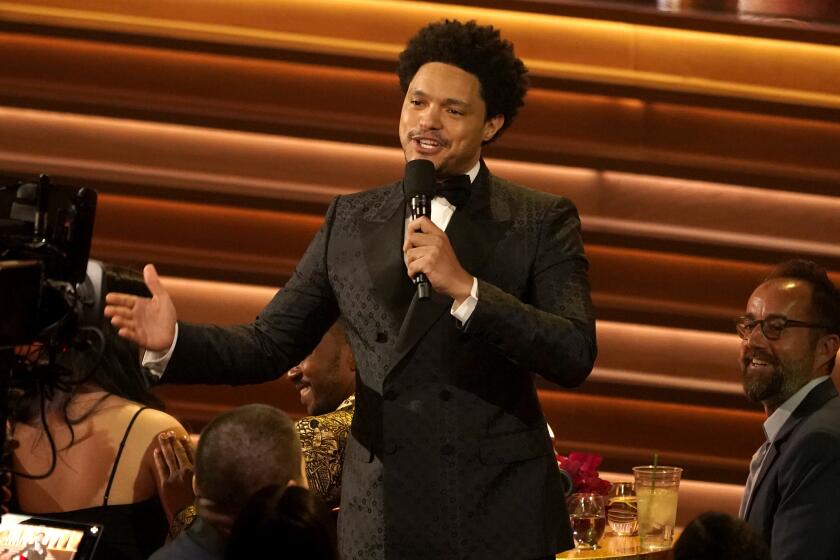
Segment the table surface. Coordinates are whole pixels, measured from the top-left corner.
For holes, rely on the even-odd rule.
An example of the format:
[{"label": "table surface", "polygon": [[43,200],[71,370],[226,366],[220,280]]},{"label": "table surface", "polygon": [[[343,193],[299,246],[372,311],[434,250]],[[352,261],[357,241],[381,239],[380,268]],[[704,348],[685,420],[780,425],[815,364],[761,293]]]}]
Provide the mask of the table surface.
[{"label": "table surface", "polygon": [[[599,542],[599,547],[594,550],[582,550],[576,549],[557,554],[556,559],[569,558],[610,559],[635,560],[667,560],[669,556],[669,550],[650,551],[642,550],[638,536],[628,537],[617,536],[608,529]],[[676,541],[677,534],[674,538]]]}]

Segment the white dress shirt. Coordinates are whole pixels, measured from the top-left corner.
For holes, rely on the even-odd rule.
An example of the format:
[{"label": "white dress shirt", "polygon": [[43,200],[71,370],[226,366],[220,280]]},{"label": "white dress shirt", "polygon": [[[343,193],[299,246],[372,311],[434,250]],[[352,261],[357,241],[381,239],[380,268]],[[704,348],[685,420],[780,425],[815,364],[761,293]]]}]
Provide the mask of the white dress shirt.
[{"label": "white dress shirt", "polygon": [[812,390],[818,385],[829,378],[828,376],[820,376],[807,383],[788,399],[767,418],[763,424],[763,428],[767,437],[767,441],[773,443],[782,427],[787,421],[796,409]]}]

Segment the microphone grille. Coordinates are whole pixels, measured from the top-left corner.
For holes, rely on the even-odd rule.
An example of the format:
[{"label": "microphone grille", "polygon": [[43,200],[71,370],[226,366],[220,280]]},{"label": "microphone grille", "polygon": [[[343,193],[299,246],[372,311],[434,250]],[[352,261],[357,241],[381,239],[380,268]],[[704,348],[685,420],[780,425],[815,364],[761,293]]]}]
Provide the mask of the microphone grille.
[{"label": "microphone grille", "polygon": [[423,194],[430,195],[434,193],[435,187],[435,170],[434,165],[431,161],[423,159],[416,159],[406,163],[403,185],[405,197],[411,197]]}]

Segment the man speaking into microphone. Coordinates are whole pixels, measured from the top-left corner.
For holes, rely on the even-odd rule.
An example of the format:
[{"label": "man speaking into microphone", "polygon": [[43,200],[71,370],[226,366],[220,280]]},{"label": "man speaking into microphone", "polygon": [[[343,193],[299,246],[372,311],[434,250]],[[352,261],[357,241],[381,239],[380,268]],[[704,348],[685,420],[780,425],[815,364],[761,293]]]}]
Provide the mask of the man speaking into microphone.
[{"label": "man speaking into microphone", "polygon": [[405,96],[398,130],[407,163],[406,180],[333,200],[323,223],[289,281],[252,324],[227,328],[177,323],[175,309],[151,265],[145,271],[153,299],[110,293],[107,311],[121,334],[158,353],[152,357],[164,383],[256,383],[275,378],[308,355],[340,314],[357,363],[356,411],[346,449],[339,523],[339,544],[344,560],[453,558],[523,560],[547,558],[573,546],[561,482],[535,387],[534,373],[567,387],[580,384],[590,372],[596,355],[595,330],[578,216],[574,205],[566,199],[526,189],[491,174],[481,159],[481,147],[497,138],[514,118],[527,90],[526,68],[496,29],[471,22],[443,21],[423,27],[400,55],[398,73]]}]

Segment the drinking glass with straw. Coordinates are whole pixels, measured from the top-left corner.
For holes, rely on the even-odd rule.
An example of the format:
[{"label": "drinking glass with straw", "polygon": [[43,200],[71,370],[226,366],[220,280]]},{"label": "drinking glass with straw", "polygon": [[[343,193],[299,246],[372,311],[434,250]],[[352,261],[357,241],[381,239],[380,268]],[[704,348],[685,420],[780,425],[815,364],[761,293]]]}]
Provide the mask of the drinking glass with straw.
[{"label": "drinking glass with straw", "polygon": [[682,469],[677,467],[659,466],[658,454],[654,454],[653,465],[633,467],[635,482],[638,511],[639,533],[641,545],[644,549],[653,550],[660,550],[669,548],[672,543],[677,510],[679,481],[681,477]]}]

